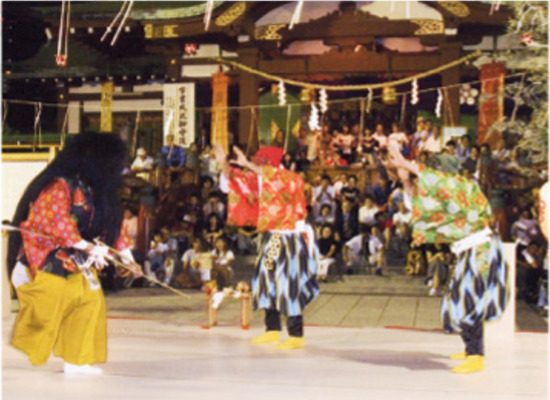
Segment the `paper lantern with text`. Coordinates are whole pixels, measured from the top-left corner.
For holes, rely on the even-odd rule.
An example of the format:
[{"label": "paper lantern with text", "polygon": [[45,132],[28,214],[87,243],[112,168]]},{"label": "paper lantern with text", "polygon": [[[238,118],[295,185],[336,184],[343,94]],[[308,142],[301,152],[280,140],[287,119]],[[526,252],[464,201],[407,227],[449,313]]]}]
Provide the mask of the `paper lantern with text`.
[{"label": "paper lantern with text", "polygon": [[393,105],[397,103],[397,98],[396,91],[395,87],[389,86],[385,86],[382,90],[382,99],[383,103],[389,105]]}]

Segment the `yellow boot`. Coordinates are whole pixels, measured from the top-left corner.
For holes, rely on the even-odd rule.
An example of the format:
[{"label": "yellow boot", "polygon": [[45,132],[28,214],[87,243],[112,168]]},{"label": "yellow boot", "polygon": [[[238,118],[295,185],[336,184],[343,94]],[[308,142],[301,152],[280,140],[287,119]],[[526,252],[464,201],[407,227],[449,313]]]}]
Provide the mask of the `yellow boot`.
[{"label": "yellow boot", "polygon": [[450,359],[453,360],[466,360],[467,356],[465,352],[460,352],[462,353],[457,353],[450,355]]},{"label": "yellow boot", "polygon": [[459,374],[466,374],[476,372],[483,370],[484,366],[484,356],[479,355],[466,356],[466,362],[459,366],[452,369],[451,368],[451,372]]},{"label": "yellow boot", "polygon": [[286,341],[280,344],[277,348],[283,350],[289,350],[303,348],[305,345],[305,339],[302,337],[298,337],[290,336]]},{"label": "yellow boot", "polygon": [[254,344],[262,344],[273,343],[277,343],[281,340],[280,339],[279,331],[268,331],[250,341]]}]

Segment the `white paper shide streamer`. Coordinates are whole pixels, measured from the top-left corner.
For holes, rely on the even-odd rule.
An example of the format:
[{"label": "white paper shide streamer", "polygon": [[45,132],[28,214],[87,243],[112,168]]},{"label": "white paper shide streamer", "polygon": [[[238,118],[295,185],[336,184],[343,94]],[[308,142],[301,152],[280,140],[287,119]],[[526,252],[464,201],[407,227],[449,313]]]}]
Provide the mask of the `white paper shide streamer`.
[{"label": "white paper shide streamer", "polygon": [[321,89],[319,93],[319,103],[321,112],[324,113],[328,110],[328,97],[327,92],[325,89]]},{"label": "white paper shide streamer", "polygon": [[416,79],[414,79],[412,83],[411,96],[411,104],[414,105],[418,104],[419,100],[418,91],[418,80]]},{"label": "white paper shide streamer", "polygon": [[300,18],[301,14],[303,8],[304,0],[300,0],[296,6],[295,10],[288,28],[290,30],[292,30],[295,24],[299,23]]},{"label": "white paper shide streamer", "polygon": [[435,108],[435,115],[438,117],[436,118],[441,118],[441,110],[443,101],[443,97],[442,90],[439,88],[438,90],[437,88],[438,96]]},{"label": "white paper shide streamer", "polygon": [[206,7],[204,19],[205,29],[205,31],[208,31],[214,6],[214,0],[208,0]]},{"label": "white paper shide streamer", "polygon": [[282,106],[286,105],[286,89],[283,81],[281,80],[280,79],[278,86],[278,102],[280,106]]},{"label": "white paper shide streamer", "polygon": [[316,130],[320,130],[319,117],[319,111],[314,102],[312,102],[311,105],[311,110],[308,124],[310,131]]},{"label": "white paper shide streamer", "polygon": [[366,113],[370,113],[372,105],[373,93],[373,89],[369,89],[368,92],[366,108]]}]

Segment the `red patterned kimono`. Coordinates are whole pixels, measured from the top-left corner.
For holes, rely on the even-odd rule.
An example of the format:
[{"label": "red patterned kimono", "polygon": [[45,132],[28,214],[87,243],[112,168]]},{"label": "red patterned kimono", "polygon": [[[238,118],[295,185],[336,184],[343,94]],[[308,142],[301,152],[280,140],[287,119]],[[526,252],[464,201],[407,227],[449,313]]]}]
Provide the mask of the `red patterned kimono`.
[{"label": "red patterned kimono", "polygon": [[232,167],[229,185],[228,224],[239,226],[256,226],[259,231],[284,230],[291,230],[295,229],[296,222],[304,220],[307,213],[304,183],[300,176],[294,172],[269,166],[264,166],[262,171],[261,184],[261,191],[257,175],[251,171],[245,171]]},{"label": "red patterned kimono", "polygon": [[256,226],[258,230],[264,233],[259,257],[257,261],[252,286],[255,309],[275,310],[287,316],[294,317],[300,316],[304,307],[318,295],[319,289],[315,278],[317,269],[318,253],[311,230],[307,230],[305,220],[307,212],[303,178],[293,172],[264,164],[261,177],[253,172],[232,168],[228,180],[229,195],[228,208],[228,224],[239,226]]}]

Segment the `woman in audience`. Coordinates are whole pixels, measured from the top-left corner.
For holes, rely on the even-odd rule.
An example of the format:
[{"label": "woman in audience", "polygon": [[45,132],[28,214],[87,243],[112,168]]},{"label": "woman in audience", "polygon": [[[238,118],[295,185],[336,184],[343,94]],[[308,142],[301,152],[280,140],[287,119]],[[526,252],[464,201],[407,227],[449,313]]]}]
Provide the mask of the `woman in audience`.
[{"label": "woman in audience", "polygon": [[229,251],[227,240],[223,237],[218,237],[215,242],[215,247],[212,251],[214,258],[212,274],[213,273],[212,279],[216,280],[219,290],[224,288],[230,286],[231,278],[233,274],[232,265],[235,259],[234,253],[230,250]]},{"label": "woman in audience", "polygon": [[216,240],[223,235],[223,225],[218,216],[214,213],[210,213],[207,219],[207,223],[203,231],[203,238],[208,245],[212,248],[214,248]]}]

